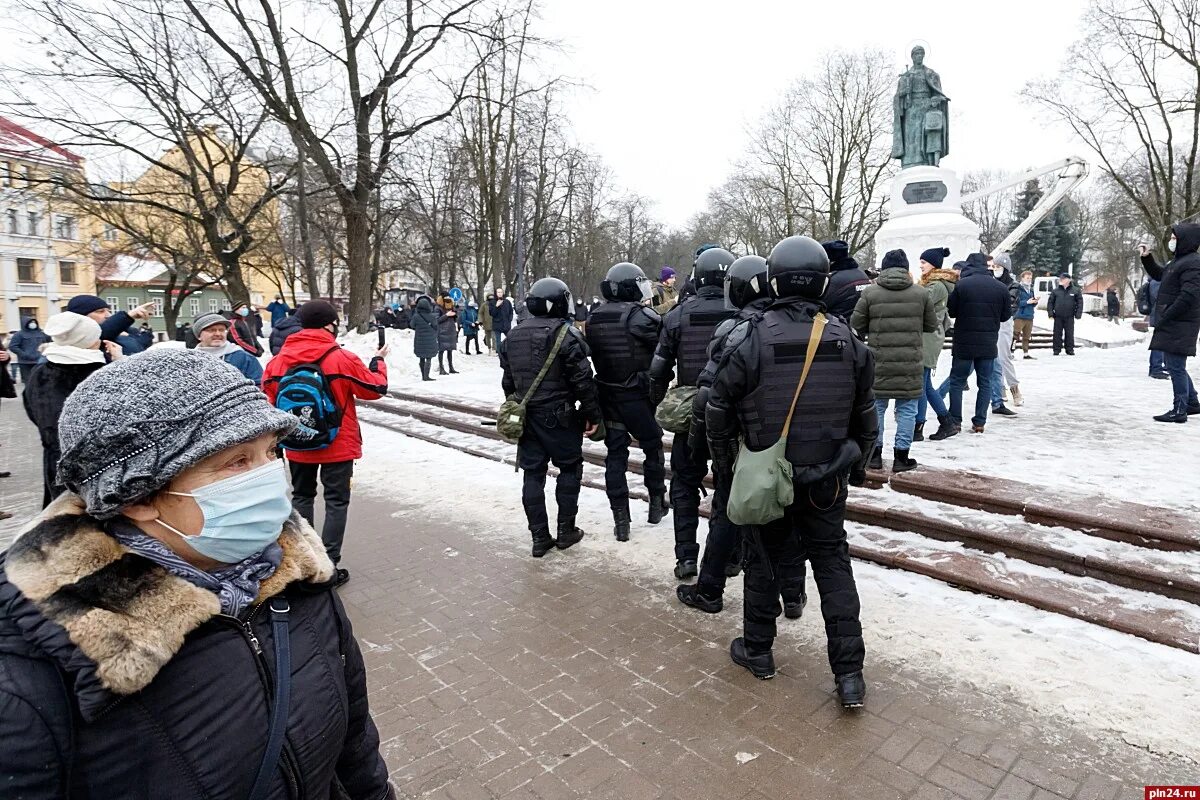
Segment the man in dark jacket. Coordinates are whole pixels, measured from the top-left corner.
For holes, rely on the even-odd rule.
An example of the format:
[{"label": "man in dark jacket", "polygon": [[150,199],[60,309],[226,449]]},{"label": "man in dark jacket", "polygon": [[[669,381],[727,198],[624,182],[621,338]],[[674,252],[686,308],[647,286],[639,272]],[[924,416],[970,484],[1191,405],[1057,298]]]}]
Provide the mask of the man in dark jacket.
[{"label": "man in dark jacket", "polygon": [[[582,437],[595,433],[603,418],[596,393],[586,339],[573,325],[574,303],[566,284],[555,278],[542,278],[533,284],[525,301],[531,316],[514,328],[499,350],[504,395],[525,398],[548,360],[563,327],[562,342],[542,380],[527,402],[524,428],[518,444],[518,465],[524,472],[522,501],[532,539],[532,556],[539,559],[555,547],[564,551],[580,541],[585,533],[575,526],[583,471]],[[558,508],[557,539],[550,534],[544,492],[549,463],[559,470],[555,494]]]},{"label": "man in dark jacket", "polygon": [[1070,274],[1063,271],[1059,277],[1059,285],[1050,293],[1047,310],[1053,322],[1053,355],[1057,356],[1065,348],[1067,355],[1071,356],[1075,355],[1074,329],[1075,321],[1083,317],[1084,301],[1081,290],[1073,284]]},{"label": "man in dark jacket", "polygon": [[[677,377],[677,388],[695,387],[707,360],[707,348],[717,327],[735,314],[724,301],[724,280],[729,267],[735,259],[727,250],[717,247],[702,250],[694,263],[692,280],[697,289],[694,299],[682,300],[666,315],[650,371],[652,401],[656,407],[662,403],[673,377]],[[687,437],[681,434],[673,439],[671,451],[671,475],[670,494],[675,536],[675,576],[681,580],[698,575],[699,546],[697,540],[701,488],[708,471],[708,453],[693,451]]]},{"label": "man in dark jacket", "polygon": [[300,322],[295,318],[296,309],[290,309],[288,315],[272,327],[269,339],[269,344],[272,355],[278,355],[282,348],[286,339],[294,333],[302,329]]},{"label": "man in dark jacket", "polygon": [[422,294],[416,301],[410,319],[411,328],[414,332],[414,355],[419,359],[419,366],[423,381],[435,381],[430,375],[432,361],[439,353],[437,324],[438,314],[431,297]]},{"label": "man in dark jacket", "polygon": [[393,304],[393,310],[395,317],[395,327],[400,330],[408,330],[411,326],[411,312],[409,308],[398,304]]},{"label": "man in dark jacket", "polygon": [[[933,299],[925,288],[913,282],[904,250],[893,250],[883,256],[879,280],[863,291],[850,319],[852,328],[869,345],[875,361],[874,384],[875,406],[878,418],[878,437],[882,440],[889,403],[894,401],[897,430],[895,435],[893,473],[916,468],[917,462],[909,457],[920,397],[924,390],[924,369],[923,334],[936,332],[938,326]],[[869,467],[883,470],[882,443],[876,445]]]},{"label": "man in dark jacket", "polygon": [[941,391],[950,395],[950,415],[960,429],[963,421],[962,396],[971,372],[976,373],[977,393],[972,431],[976,433],[984,432],[991,401],[991,386],[993,381],[999,331],[1002,323],[1011,317],[1011,298],[1007,288],[994,278],[988,266],[988,257],[981,253],[971,253],[961,271],[959,280],[947,301],[948,316],[955,319],[951,372]]},{"label": "man in dark jacket", "polygon": [[8,347],[19,367],[21,381],[27,384],[31,373],[41,357],[40,347],[50,342],[51,338],[40,327],[36,319],[30,318],[23,320],[20,331],[12,335]]},{"label": "man in dark jacket", "polygon": [[513,325],[514,311],[511,301],[506,298],[504,290],[500,288],[495,290],[494,297],[488,299],[487,303],[496,349],[499,353],[501,343]]},{"label": "man in dark jacket", "polygon": [[[844,522],[848,481],[860,485],[865,478],[863,463],[875,445],[877,421],[873,395],[874,371],[871,353],[838,317],[827,316],[803,390],[799,393],[786,441],[786,457],[793,467],[794,499],[781,519],[750,529],[755,544],[747,548],[744,611],[744,635],[731,642],[731,659],[762,680],[775,676],[772,651],[781,590],[807,556],[818,588],[828,641],[827,652],[840,702],[845,707],[862,706],[867,692],[862,673],[865,651],[859,617],[860,605],[848,551]],[[768,257],[768,277],[775,300],[758,322],[745,321],[730,334],[725,360],[718,369],[706,410],[709,444],[719,482],[731,481],[739,447],[759,452],[775,444],[783,434],[784,418],[796,393],[821,309],[820,301],[829,272],[827,255],[815,240],[797,236],[779,242]]]},{"label": "man in dark jacket", "polygon": [[252,308],[248,303],[240,302],[234,305],[228,316],[231,321],[229,333],[230,340],[247,351],[256,358],[262,356],[264,352],[259,338],[262,321],[260,316],[253,312]]},{"label": "man in dark jacket", "polygon": [[649,392],[648,372],[659,337],[662,320],[656,311],[645,304],[652,299],[652,285],[642,269],[635,264],[622,262],[610,268],[601,284],[601,290],[607,302],[597,308],[587,323],[586,336],[595,369],[597,391],[605,422],[605,486],[614,520],[614,535],[617,541],[629,541],[631,519],[627,474],[630,443],[635,438],[643,452],[643,475],[650,502],[649,523],[656,524],[666,515],[665,486],[665,465],[662,442],[663,432],[656,419]]},{"label": "man in dark jacket", "polygon": [[871,283],[871,279],[861,268],[857,261],[849,255],[849,246],[844,240],[824,242],[822,246],[829,258],[831,273],[828,286],[822,299],[828,312],[848,321],[862,293]]},{"label": "man in dark jacket", "polygon": [[1116,291],[1115,286],[1110,286],[1106,291],[1106,301],[1108,321],[1113,323],[1120,324],[1121,312],[1121,303]]},{"label": "man in dark jacket", "polygon": [[1189,415],[1200,414],[1200,404],[1194,384],[1186,368],[1187,358],[1196,354],[1197,339],[1200,332],[1200,223],[1178,223],[1172,227],[1172,233],[1168,247],[1174,257],[1165,267],[1158,264],[1146,246],[1141,246],[1142,264],[1150,278],[1161,281],[1155,306],[1156,325],[1149,349],[1163,352],[1164,367],[1171,377],[1174,398],[1172,409],[1166,413],[1155,417],[1156,421],[1184,423]]},{"label": "man in dark jacket", "polygon": [[149,302],[141,305],[128,312],[119,310],[114,313],[106,301],[96,295],[76,295],[67,304],[66,311],[90,317],[102,327],[102,341],[112,341],[120,344],[125,355],[133,355],[146,349],[140,342],[126,335],[137,320],[147,320],[154,309],[154,302]]}]

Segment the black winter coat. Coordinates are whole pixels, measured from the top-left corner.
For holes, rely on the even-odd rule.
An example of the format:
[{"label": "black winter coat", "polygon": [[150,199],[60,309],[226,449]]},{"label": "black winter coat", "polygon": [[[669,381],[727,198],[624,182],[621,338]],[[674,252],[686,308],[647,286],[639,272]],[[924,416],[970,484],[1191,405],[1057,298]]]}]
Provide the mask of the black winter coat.
[{"label": "black winter coat", "polygon": [[828,313],[835,315],[848,322],[851,315],[862,293],[871,283],[871,279],[861,268],[857,261],[848,256],[831,263],[831,274],[829,282],[822,299]]},{"label": "black winter coat", "polygon": [[1115,292],[1111,291],[1106,293],[1107,312],[1109,316],[1120,316],[1121,306],[1120,300]]},{"label": "black winter coat", "polygon": [[434,307],[432,299],[427,296],[420,296],[413,309],[410,319],[410,325],[414,332],[414,355],[418,358],[427,359],[436,358],[439,351],[437,325],[437,312]]},{"label": "black winter coat", "polygon": [[282,348],[287,337],[303,328],[294,315],[291,315],[286,317],[273,327],[269,339],[270,348],[272,355],[278,355]]},{"label": "black winter coat", "polygon": [[1197,353],[1197,339],[1200,335],[1200,243],[1200,223],[1181,223],[1172,227],[1177,239],[1174,259],[1164,267],[1158,265],[1151,254],[1142,259],[1143,266],[1151,278],[1161,282],[1155,304],[1154,319],[1155,328],[1150,345],[1150,349],[1178,355],[1193,356]]},{"label": "black winter coat", "polygon": [[445,351],[455,350],[458,342],[458,319],[457,312],[452,313],[440,308],[437,323],[438,350]]},{"label": "black winter coat", "polygon": [[58,423],[64,403],[80,383],[105,364],[101,363],[79,364],[61,364],[47,361],[34,368],[22,396],[26,414],[38,429],[47,465],[56,465],[61,455],[58,438]]},{"label": "black winter coat", "polygon": [[1050,317],[1065,319],[1071,318],[1080,319],[1083,313],[1084,303],[1082,292],[1078,287],[1073,284],[1065,288],[1060,285],[1055,287],[1049,296],[1047,310]]},{"label": "black winter coat", "polygon": [[492,321],[493,331],[500,331],[505,334],[513,326],[514,312],[513,305],[509,299],[505,298],[498,303],[495,297],[488,299],[487,304],[490,317]]},{"label": "black winter coat", "polygon": [[367,701],[364,663],[344,610],[331,586],[332,568],[318,536],[294,514],[282,531],[283,562],[262,585],[258,600],[241,620],[220,615],[218,598],[118,544],[73,494],[64,494],[0,558],[0,742],[0,782],[5,800],[245,800],[266,747],[275,663],[271,613],[262,604],[275,595],[288,599],[292,678],[286,741],[266,797],[271,798],[383,800],[394,796]]},{"label": "black winter coat", "polygon": [[952,358],[971,359],[994,359],[998,356],[997,341],[1001,324],[1011,317],[1011,299],[1007,287],[993,276],[987,266],[986,255],[972,252],[968,257],[959,279],[947,302],[948,315],[955,319],[952,349]]}]

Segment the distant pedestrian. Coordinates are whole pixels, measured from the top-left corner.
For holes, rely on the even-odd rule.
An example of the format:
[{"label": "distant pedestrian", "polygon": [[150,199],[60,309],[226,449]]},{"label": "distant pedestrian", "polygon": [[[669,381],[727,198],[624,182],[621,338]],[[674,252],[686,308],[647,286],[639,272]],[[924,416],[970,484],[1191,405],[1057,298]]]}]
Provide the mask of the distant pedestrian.
[{"label": "distant pedestrian", "polygon": [[[1157,313],[1156,304],[1161,282],[1150,277],[1140,288],[1137,296],[1138,312],[1145,315],[1148,328],[1152,330],[1157,326]],[[1166,372],[1164,364],[1164,356],[1162,351],[1151,348],[1149,355],[1149,377],[1156,379],[1170,379],[1170,375]]]},{"label": "distant pedestrian", "polygon": [[872,280],[849,253],[849,246],[847,242],[839,240],[824,242],[822,246],[829,258],[831,274],[822,299],[828,312],[848,322],[863,291],[871,284]]},{"label": "distant pedestrian", "polygon": [[1047,311],[1053,322],[1053,353],[1056,357],[1065,348],[1067,355],[1071,356],[1075,355],[1075,346],[1074,333],[1075,321],[1082,317],[1084,302],[1081,290],[1072,284],[1071,274],[1064,272],[1059,275],[1059,284],[1049,296]]},{"label": "distant pedestrian", "polygon": [[[920,397],[923,393],[924,358],[923,334],[936,332],[938,325],[933,298],[926,289],[913,283],[907,257],[903,250],[893,250],[884,255],[878,280],[863,291],[851,316],[850,324],[872,351],[875,365],[873,389],[878,420],[878,440],[882,443],[887,409],[894,401],[896,426],[893,473],[914,469],[918,463],[909,456]],[[882,444],[877,444],[868,466],[877,470],[883,469]]]},{"label": "distant pedestrian", "polygon": [[1002,322],[1011,317],[1009,292],[992,275],[987,265],[987,255],[972,252],[962,266],[959,279],[947,302],[948,313],[955,321],[952,349],[952,363],[950,375],[939,391],[950,394],[950,413],[956,425],[961,429],[963,419],[962,396],[971,373],[975,372],[978,389],[972,425],[973,433],[984,433],[990,404],[999,330]]},{"label": "distant pedestrian", "polygon": [[[1010,393],[1014,404],[1018,406],[1023,405],[1023,399],[1020,391],[1013,350],[1014,322],[1010,319],[1001,323],[997,344],[997,357],[992,388],[992,413],[1001,416],[1016,416],[1016,413],[1005,405],[1005,388]],[[1011,257],[1006,253],[999,253],[991,261],[992,275],[1006,288],[1010,299],[1010,312],[1015,314],[1019,306],[1019,293],[1017,284],[1011,273]]]},{"label": "distant pedestrian", "polygon": [[259,360],[228,339],[228,333],[232,323],[223,314],[212,312],[200,316],[193,324],[192,330],[198,341],[196,351],[220,358],[232,366],[258,386],[262,385],[263,369]]},{"label": "distant pedestrian", "polygon": [[1140,246],[1142,265],[1150,277],[1161,282],[1155,307],[1157,324],[1150,344],[1151,349],[1163,352],[1165,370],[1170,374],[1173,392],[1173,405],[1171,411],[1154,417],[1155,421],[1185,423],[1189,415],[1200,414],[1200,402],[1192,379],[1186,369],[1188,357],[1196,355],[1197,340],[1200,332],[1200,223],[1179,223],[1174,225],[1168,247],[1175,257],[1163,267],[1158,264],[1146,245]]},{"label": "distant pedestrian", "polygon": [[272,355],[278,355],[285,341],[288,337],[302,328],[295,315],[297,310],[294,308],[289,310],[288,315],[272,328],[269,340],[269,345]]},{"label": "distant pedestrian", "polygon": [[406,306],[398,304],[393,304],[392,308],[394,315],[396,329],[401,330],[408,330],[411,326],[411,310]]},{"label": "distant pedestrian", "polygon": [[1017,305],[1013,321],[1013,329],[1014,341],[1019,339],[1025,360],[1034,360],[1034,356],[1030,352],[1030,348],[1034,317],[1039,300],[1033,288],[1033,273],[1027,270],[1021,274],[1021,280],[1017,287]]},{"label": "distant pedestrian", "polygon": [[30,375],[41,357],[41,348],[51,341],[51,337],[41,329],[36,319],[31,317],[22,321],[21,329],[11,337],[8,346],[18,365],[21,383],[28,383]]},{"label": "distant pedestrian", "polygon": [[[263,355],[264,351],[258,339],[256,326],[251,318],[252,314],[249,304],[242,302],[235,304],[228,316],[232,323],[229,332],[230,339],[236,344],[257,358]],[[258,318],[260,325],[262,318]]]},{"label": "distant pedestrian", "polygon": [[917,417],[914,432],[914,441],[923,441],[928,408],[932,408],[939,423],[938,430],[929,436],[930,440],[938,441],[951,437],[959,432],[943,401],[942,396],[933,385],[933,375],[936,370],[944,345],[949,322],[947,303],[950,292],[955,288],[959,275],[954,269],[942,269],[945,257],[951,253],[948,248],[939,247],[926,250],[921,255],[922,283],[932,299],[938,326],[934,332],[927,332],[922,334],[924,385],[924,393],[918,404]]},{"label": "distant pedestrian", "polygon": [[[440,375],[457,374],[453,364],[453,355],[457,347],[458,335],[458,326],[457,311],[452,300],[447,297],[443,297],[440,304],[437,322],[438,340],[438,359]],[[444,361],[448,363],[449,368],[447,372]]]},{"label": "distant pedestrian", "polygon": [[659,280],[653,285],[651,307],[662,317],[675,306],[679,300],[679,295],[676,287],[677,279],[676,271],[671,266],[664,266],[660,271]]},{"label": "distant pedestrian", "polygon": [[439,354],[437,322],[438,318],[432,298],[426,295],[418,297],[410,318],[411,326],[414,332],[414,355],[418,358],[423,382],[436,380],[430,376],[432,360]]},{"label": "distant pedestrian", "polygon": [[469,301],[463,310],[460,323],[465,342],[465,354],[471,355],[471,344],[474,343],[476,354],[482,354],[478,339],[479,327],[479,314],[478,305],[473,301]]},{"label": "distant pedestrian", "polygon": [[494,297],[488,300],[487,305],[494,338],[495,349],[499,353],[500,346],[513,324],[514,318],[514,309],[511,301],[506,298],[504,290],[500,288],[495,290]]},{"label": "distant pedestrian", "polygon": [[288,317],[292,309],[288,305],[281,294],[277,294],[271,303],[266,306],[265,310],[271,314],[271,328],[275,327]]},{"label": "distant pedestrian", "polygon": [[1106,291],[1106,301],[1108,320],[1111,323],[1120,324],[1121,312],[1121,303],[1116,291],[1115,286],[1110,286]]}]

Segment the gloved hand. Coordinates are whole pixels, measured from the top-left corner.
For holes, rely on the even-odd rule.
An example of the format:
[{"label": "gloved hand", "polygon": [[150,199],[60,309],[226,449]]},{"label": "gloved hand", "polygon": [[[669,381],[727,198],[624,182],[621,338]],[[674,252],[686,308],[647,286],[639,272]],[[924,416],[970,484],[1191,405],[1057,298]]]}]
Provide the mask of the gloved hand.
[{"label": "gloved hand", "polygon": [[849,476],[849,481],[850,485],[858,487],[866,486],[866,471],[860,463],[851,468]]},{"label": "gloved hand", "polygon": [[708,439],[708,448],[711,459],[714,479],[726,486],[730,485],[732,478],[736,456],[734,447],[730,442]]}]

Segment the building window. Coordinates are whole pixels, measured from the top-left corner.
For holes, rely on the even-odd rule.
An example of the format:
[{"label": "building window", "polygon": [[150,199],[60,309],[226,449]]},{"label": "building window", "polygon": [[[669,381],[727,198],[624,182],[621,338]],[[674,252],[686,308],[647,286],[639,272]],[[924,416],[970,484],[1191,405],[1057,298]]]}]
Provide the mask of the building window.
[{"label": "building window", "polygon": [[152,301],[153,305],[152,312],[153,317],[163,317],[163,298],[154,298]]},{"label": "building window", "polygon": [[200,299],[196,298],[190,298],[189,304],[191,315],[194,319],[200,315],[201,303]]},{"label": "building window", "polygon": [[22,320],[33,319],[37,320],[38,311],[38,307],[18,307],[19,316]]},{"label": "building window", "polygon": [[126,299],[126,309],[129,313],[133,311],[140,305],[139,298],[135,296],[128,296]]},{"label": "building window", "polygon": [[32,168],[28,165],[23,165],[22,170],[24,186],[28,188],[33,184],[33,175]]},{"label": "building window", "polygon": [[227,299],[221,300],[221,309],[224,311],[231,311],[231,306],[230,301]]},{"label": "building window", "polygon": [[10,161],[2,161],[0,164],[0,185],[6,188],[12,186],[12,165]]},{"label": "building window", "polygon": [[110,296],[105,298],[105,301],[111,309],[118,309],[120,305],[120,298],[115,296]]},{"label": "building window", "polygon": [[7,232],[10,234],[18,234],[18,217],[16,209],[8,209],[6,214],[7,218]]},{"label": "building window", "polygon": [[76,284],[76,264],[72,261],[59,261],[60,284]]},{"label": "building window", "polygon": [[39,235],[39,214],[35,211],[29,211],[27,214],[27,231],[28,235],[33,236]]},{"label": "building window", "polygon": [[67,215],[59,215],[56,220],[56,237],[60,239],[71,240],[75,239],[75,221],[74,217]]},{"label": "building window", "polygon": [[208,299],[208,309],[209,313],[217,313],[219,310],[219,299]]},{"label": "building window", "polygon": [[20,257],[16,259],[17,263],[18,281],[24,283],[36,283],[38,279],[37,276],[37,263],[35,259]]},{"label": "building window", "polygon": [[103,238],[106,241],[113,242],[118,240],[119,234],[116,228],[112,225],[106,223],[104,227]]}]

